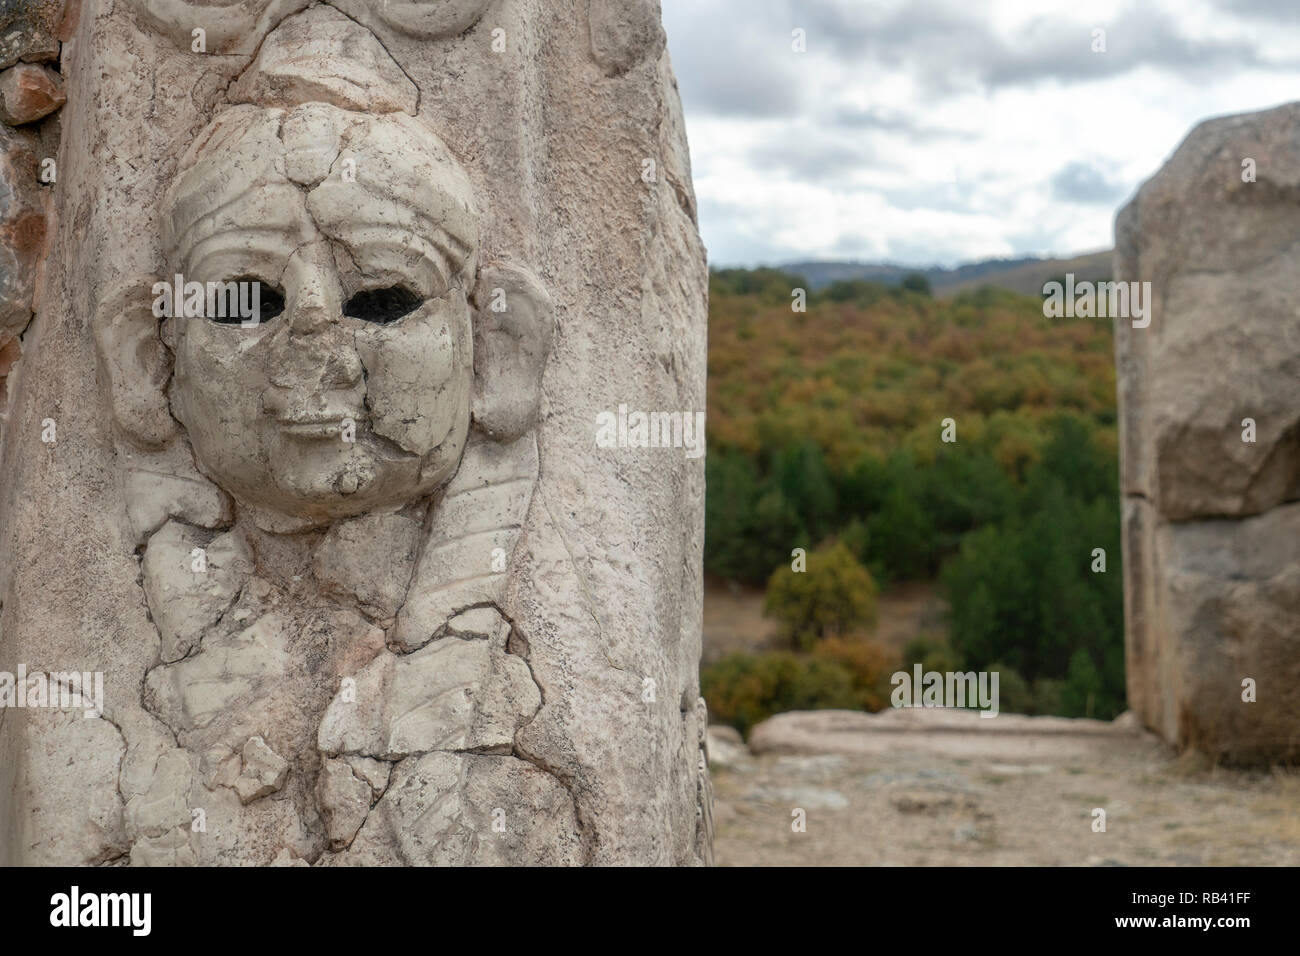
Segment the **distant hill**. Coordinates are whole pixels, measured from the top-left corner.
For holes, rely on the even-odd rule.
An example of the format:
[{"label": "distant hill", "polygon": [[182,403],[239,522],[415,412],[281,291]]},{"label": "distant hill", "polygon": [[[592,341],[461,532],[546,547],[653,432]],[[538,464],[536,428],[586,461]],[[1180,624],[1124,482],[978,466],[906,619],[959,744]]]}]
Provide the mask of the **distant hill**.
[{"label": "distant hill", "polygon": [[1112,250],[1103,250],[1066,259],[1046,258],[991,259],[962,265],[952,269],[936,267],[921,268],[875,263],[828,261],[811,261],[787,263],[779,267],[784,271],[803,276],[814,290],[845,280],[869,280],[891,285],[901,282],[904,277],[918,273],[927,277],[936,295],[948,296],[987,284],[1029,295],[1040,295],[1044,283],[1067,272],[1073,272],[1078,280],[1107,281],[1111,276]]}]

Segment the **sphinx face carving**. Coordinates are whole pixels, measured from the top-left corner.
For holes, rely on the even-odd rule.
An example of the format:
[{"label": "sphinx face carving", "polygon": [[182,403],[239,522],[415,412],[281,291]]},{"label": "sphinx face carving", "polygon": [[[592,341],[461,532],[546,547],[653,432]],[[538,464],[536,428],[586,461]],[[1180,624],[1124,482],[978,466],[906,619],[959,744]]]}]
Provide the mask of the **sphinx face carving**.
[{"label": "sphinx face carving", "polygon": [[461,458],[469,425],[473,366],[470,295],[477,254],[477,221],[465,175],[438,139],[409,117],[360,115],[318,103],[288,111],[237,106],[217,120],[187,157],[165,201],[164,244],[173,267],[188,282],[258,281],[261,291],[261,322],[253,327],[201,317],[168,319],[164,333],[176,357],[170,399],[204,470],[238,500],[270,516],[313,523],[409,502],[448,480]]}]

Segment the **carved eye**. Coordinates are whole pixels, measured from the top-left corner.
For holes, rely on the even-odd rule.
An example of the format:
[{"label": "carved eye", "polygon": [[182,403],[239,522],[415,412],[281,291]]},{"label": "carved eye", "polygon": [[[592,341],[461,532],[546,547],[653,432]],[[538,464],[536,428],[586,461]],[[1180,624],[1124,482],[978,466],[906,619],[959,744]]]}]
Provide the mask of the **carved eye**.
[{"label": "carved eye", "polygon": [[252,277],[245,276],[222,283],[222,288],[217,290],[214,302],[217,306],[214,314],[208,313],[209,320],[217,324],[238,325],[254,322],[252,285],[258,286],[256,318],[258,324],[269,321],[282,313],[285,307],[284,294],[268,284]]},{"label": "carved eye", "polygon": [[414,311],[421,305],[422,300],[417,294],[402,286],[395,286],[383,289],[361,291],[352,296],[344,306],[343,315],[382,325],[395,322]]}]

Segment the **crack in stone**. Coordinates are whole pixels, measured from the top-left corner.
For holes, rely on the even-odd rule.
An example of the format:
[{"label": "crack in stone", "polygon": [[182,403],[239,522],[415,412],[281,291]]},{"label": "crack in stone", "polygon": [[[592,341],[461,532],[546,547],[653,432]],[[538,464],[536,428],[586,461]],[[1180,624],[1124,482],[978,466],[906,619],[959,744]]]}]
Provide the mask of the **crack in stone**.
[{"label": "crack in stone", "polygon": [[322,5],[328,6],[370,34],[389,57],[392,62],[413,86],[416,92],[415,114],[406,114],[419,116],[422,92],[420,87],[374,31],[362,24],[353,17],[327,0],[323,0]]},{"label": "crack in stone", "polygon": [[[307,8],[306,6],[291,10],[277,20],[259,37],[258,41],[247,62],[226,84],[222,91],[222,98],[228,106],[230,102],[230,89],[252,66],[256,61],[267,38],[272,34],[287,20],[303,12]],[[240,53],[232,55],[238,57]]]}]

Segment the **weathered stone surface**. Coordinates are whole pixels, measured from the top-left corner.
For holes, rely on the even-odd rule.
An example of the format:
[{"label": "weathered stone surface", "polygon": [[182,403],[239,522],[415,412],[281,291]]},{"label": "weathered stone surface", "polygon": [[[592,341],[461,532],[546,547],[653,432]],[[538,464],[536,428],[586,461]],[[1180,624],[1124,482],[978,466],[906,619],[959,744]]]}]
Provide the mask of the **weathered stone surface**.
[{"label": "weathered stone surface", "polygon": [[127,495],[127,514],[133,541],[142,545],[171,518],[199,528],[213,529],[231,524],[234,516],[231,499],[214,484],[202,477],[194,467],[189,447],[178,441],[156,452],[147,452],[133,447],[123,448],[121,458]]},{"label": "weathered stone surface", "polygon": [[21,345],[17,336],[6,332],[0,332],[0,417],[3,417],[8,401],[8,378],[21,356]]},{"label": "weathered stone surface", "polygon": [[[323,862],[334,865],[376,865],[391,864],[448,866],[505,864],[527,858],[542,866],[571,865],[581,861],[579,830],[570,794],[555,777],[515,757],[433,753],[399,762],[388,791],[374,808],[349,850]],[[390,854],[393,843],[398,847],[397,860]]]},{"label": "weathered stone surface", "polygon": [[451,618],[447,624],[447,634],[467,639],[499,639],[504,643],[503,626],[509,628],[498,610],[490,607],[479,607],[465,611]]},{"label": "weathered stone surface", "polygon": [[[345,109],[384,112],[402,111],[414,115],[417,110],[418,91],[371,33],[331,6],[316,6],[288,19],[267,37],[252,67],[230,89],[231,102],[263,103],[279,106],[293,106],[311,102],[328,103]],[[334,64],[347,62],[347,71],[337,71]]]},{"label": "weathered stone surface", "polygon": [[191,816],[188,799],[192,783],[190,757],[184,749],[174,749],[158,757],[147,790],[128,799],[125,810],[128,822],[136,834],[157,838],[165,836],[177,828],[188,829],[191,822]]},{"label": "weathered stone surface", "polygon": [[283,17],[310,4],[311,0],[160,0],[127,0],[127,4],[145,27],[160,32],[180,48],[191,51],[200,40],[195,31],[202,31],[203,52],[227,54],[239,53],[250,54],[255,50],[258,38]]},{"label": "weathered stone surface", "polygon": [[0,72],[0,122],[13,126],[34,122],[52,113],[66,102],[62,80],[58,73],[39,64],[21,63]]},{"label": "weathered stone surface", "polygon": [[265,617],[231,638],[210,636],[200,653],[171,664],[155,668],[149,672],[146,683],[146,699],[152,699],[155,709],[172,728],[190,730],[205,727],[242,697],[281,677],[290,664],[284,622],[272,617]]},{"label": "weathered stone surface", "polygon": [[592,56],[610,76],[624,73],[639,61],[662,52],[666,41],[660,22],[661,13],[659,0],[590,0]]},{"label": "weathered stone surface", "polygon": [[356,756],[345,756],[344,760],[358,778],[367,782],[371,789],[373,797],[377,799],[387,788],[392,767],[391,763],[372,758]]},{"label": "weathered stone surface", "polygon": [[[1153,534],[1155,591],[1143,634],[1151,643],[1130,648],[1140,689],[1132,705],[1143,704],[1145,721],[1166,739],[1232,762],[1255,763],[1294,757],[1300,750],[1295,707],[1300,679],[1300,637],[1295,626],[1300,607],[1300,504],[1289,504],[1241,521],[1159,522]],[[1253,682],[1255,702],[1243,701],[1246,680]]]},{"label": "weathered stone surface", "polygon": [[356,675],[355,686],[340,690],[321,721],[319,745],[325,753],[362,755],[390,760],[435,750],[511,751],[516,729],[535,714],[542,701],[524,661],[505,652],[504,643],[448,637],[434,642],[407,656],[383,654]]},{"label": "weathered stone surface", "polygon": [[[1173,743],[1199,748],[1227,761],[1256,762],[1300,753],[1300,701],[1295,642],[1277,622],[1300,615],[1289,581],[1299,561],[1291,502],[1300,496],[1300,325],[1294,318],[1294,199],[1300,195],[1300,105],[1291,105],[1264,112],[1209,120],[1196,127],[1165,165],[1121,212],[1116,222],[1116,279],[1152,283],[1150,326],[1141,329],[1124,320],[1115,325],[1120,415],[1128,691],[1130,704],[1145,723]],[[1272,691],[1251,704],[1242,700],[1242,680],[1267,673]],[[1246,159],[1254,164],[1255,182],[1242,175]]]},{"label": "weathered stone surface", "polygon": [[197,865],[199,861],[193,849],[188,828],[176,828],[159,837],[142,836],[132,844],[130,852],[130,862],[131,866],[154,867],[184,867]]},{"label": "weathered stone surface", "polygon": [[372,799],[372,789],[370,784],[354,774],[352,767],[342,760],[326,759],[322,763],[318,785],[322,812],[324,816],[331,847],[337,850],[349,845],[364,822],[369,812]]},{"label": "weathered stone surface", "polygon": [[37,62],[57,59],[60,51],[59,34],[66,0],[23,0],[4,4],[0,11],[0,69],[9,68],[20,61]]},{"label": "weathered stone surface", "polygon": [[248,740],[242,751],[242,769],[233,786],[242,803],[246,804],[277,791],[283,786],[289,771],[289,763],[273,751],[260,735]]},{"label": "weathered stone surface", "polygon": [[207,536],[176,521],[170,521],[150,538],[142,563],[144,591],[161,638],[160,655],[163,662],[170,663],[185,657],[198,643],[204,631],[217,622],[232,605],[244,581],[253,569],[251,557],[242,538],[235,534],[223,534],[209,541]]},{"label": "weathered stone surface", "polygon": [[294,855],[292,851],[288,848],[283,848],[275,858],[269,865],[275,867],[308,867],[311,865],[308,861]]},{"label": "weathered stone surface", "polygon": [[[3,333],[26,329],[0,448],[0,658],[102,668],[110,710],[95,729],[49,734],[40,714],[10,711],[0,723],[0,863],[293,864],[320,862],[682,864],[708,861],[710,788],[701,761],[707,717],[697,708],[704,464],[673,449],[606,449],[595,445],[595,416],[619,406],[688,412],[704,407],[706,277],[680,109],[653,4],[556,6],[543,0],[314,4],[307,0],[121,0],[74,21],[58,61],[68,102],[35,129],[31,171],[56,126],[69,129],[47,215],[25,220],[17,247],[37,251],[4,294]],[[169,520],[198,542],[246,541],[249,570],[222,613],[218,595],[162,588]],[[262,314],[245,326],[183,292],[165,307],[154,299],[179,275],[184,282],[258,284]],[[206,831],[190,831],[179,817],[182,805],[205,813]],[[58,443],[36,446],[45,417],[57,420]],[[364,791],[373,805],[346,849]],[[342,712],[345,679],[356,680],[354,712]],[[640,180],[645,159],[655,159],[655,182]],[[177,595],[185,612],[158,610]]]},{"label": "weathered stone surface", "polygon": [[[1209,120],[1196,127],[1167,163],[1120,213],[1116,225],[1117,267],[1128,281],[1151,281],[1154,311],[1149,329],[1116,324],[1126,493],[1144,495],[1170,520],[1258,514],[1300,493],[1300,333],[1288,295],[1293,227],[1287,197],[1300,193],[1300,106],[1291,105],[1260,113]],[[1255,159],[1257,182],[1242,182],[1242,158]],[[1244,418],[1257,422],[1257,442],[1242,442]]]},{"label": "weathered stone surface", "polygon": [[38,853],[48,864],[66,866],[105,862],[120,856],[128,849],[121,798],[115,781],[126,747],[120,733],[105,719],[85,719],[81,713],[34,708],[21,711],[6,709],[6,725],[17,712],[32,722],[36,743],[23,757],[31,771],[22,785],[32,789],[40,780],[40,791],[22,794],[31,807],[30,814],[9,823],[23,847]]},{"label": "weathered stone surface", "polygon": [[425,543],[411,582],[410,595],[399,614],[393,634],[394,643],[406,649],[417,648],[443,633],[446,622],[465,609],[502,602],[509,579],[508,565],[533,496],[538,466],[537,448],[532,434],[502,445],[486,442],[472,442],[466,450],[466,464],[443,492],[441,523]]},{"label": "weathered stone surface", "polygon": [[33,291],[39,258],[43,252],[46,236],[45,204],[38,182],[39,157],[37,140],[30,132],[0,127],[0,336],[9,335],[11,339],[26,328],[32,316]]},{"label": "weathered stone surface", "polygon": [[435,39],[456,36],[475,26],[493,0],[392,0],[377,5],[366,0],[338,0],[338,8],[371,28],[387,27],[423,39]]},{"label": "weathered stone surface", "polygon": [[316,578],[329,590],[350,595],[377,616],[385,618],[393,616],[403,601],[411,577],[419,541],[419,523],[399,514],[365,516],[338,523],[330,530],[315,553],[313,567]]}]

